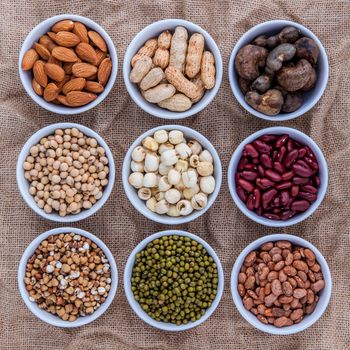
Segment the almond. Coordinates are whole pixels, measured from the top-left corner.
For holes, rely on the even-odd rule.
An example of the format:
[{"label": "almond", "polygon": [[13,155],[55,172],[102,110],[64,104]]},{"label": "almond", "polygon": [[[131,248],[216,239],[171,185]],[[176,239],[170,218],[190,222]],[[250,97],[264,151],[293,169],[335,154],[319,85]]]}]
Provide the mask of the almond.
[{"label": "almond", "polygon": [[43,88],[33,77],[32,84],[33,89],[37,95],[42,96],[43,92]]},{"label": "almond", "polygon": [[95,74],[91,76],[85,79],[88,81],[96,81],[97,79],[97,74]]},{"label": "almond", "polygon": [[43,45],[38,43],[34,43],[34,48],[41,58],[42,58],[47,61],[50,57],[51,55],[49,50]]},{"label": "almond", "polygon": [[97,58],[97,60],[96,65],[99,66],[102,61],[107,57],[107,53],[104,52],[99,49],[96,49],[95,51]]},{"label": "almond", "polygon": [[51,38],[47,35],[43,35],[39,40],[39,43],[46,47],[50,52],[57,46]]},{"label": "almond", "polygon": [[74,22],[70,20],[62,20],[53,25],[54,26],[50,29],[54,32],[57,33],[61,31],[72,31],[74,27]]},{"label": "almond", "polygon": [[70,106],[75,107],[82,106],[87,104],[96,99],[97,95],[93,94],[93,93],[78,91],[72,91],[67,94],[67,102]]},{"label": "almond", "polygon": [[83,78],[74,78],[66,83],[63,87],[62,91],[64,95],[67,95],[68,92],[73,91],[80,91],[84,88],[86,80]]},{"label": "almond", "polygon": [[62,90],[64,85],[69,81],[71,80],[71,76],[70,75],[66,75],[64,79],[60,82],[55,83],[58,88],[59,92],[60,94]]},{"label": "almond", "polygon": [[89,40],[88,33],[87,29],[85,25],[79,22],[75,22],[74,24],[73,33],[77,35],[81,41],[81,42],[88,43],[89,43]]},{"label": "almond", "polygon": [[45,72],[45,62],[41,60],[37,60],[34,65],[33,68],[33,74],[35,79],[38,83],[40,85],[45,88],[47,85],[48,81],[48,77]]},{"label": "almond", "polygon": [[107,52],[107,46],[105,41],[101,36],[101,35],[94,31],[88,31],[88,35],[90,39],[96,47],[100,49],[101,51],[106,52]]},{"label": "almond", "polygon": [[109,78],[111,71],[112,67],[112,63],[110,58],[105,58],[101,63],[98,70],[98,82],[102,85],[104,86],[107,82]]},{"label": "almond", "polygon": [[61,31],[51,37],[58,45],[65,47],[75,47],[76,45],[80,43],[80,41],[79,37],[75,34],[71,32],[65,31]]},{"label": "almond", "polygon": [[104,91],[104,87],[100,84],[98,82],[92,81],[86,81],[85,85],[84,90],[94,93],[98,94],[103,92]]},{"label": "almond", "polygon": [[57,87],[54,83],[49,83],[44,90],[43,96],[45,100],[49,102],[54,100],[58,97],[59,93],[59,91]]},{"label": "almond", "polygon": [[52,56],[63,62],[74,62],[78,61],[78,57],[77,56],[73,50],[68,48],[56,46],[52,51]]},{"label": "almond", "polygon": [[55,64],[61,67],[62,67],[62,62],[60,61],[56,58],[51,55],[48,60],[47,63],[50,63]]},{"label": "almond", "polygon": [[72,74],[72,67],[75,63],[74,62],[70,63],[66,62],[68,63],[64,63],[63,66],[63,68],[66,74]]},{"label": "almond", "polygon": [[25,71],[32,69],[35,63],[39,58],[39,56],[37,52],[33,49],[29,49],[24,55],[22,61],[22,69]]},{"label": "almond", "polygon": [[96,65],[97,61],[97,56],[95,51],[93,47],[87,43],[82,42],[80,43],[79,43],[75,49],[75,51],[79,58],[85,61],[94,65]]},{"label": "almond", "polygon": [[62,95],[58,95],[57,97],[57,101],[62,104],[66,106],[70,106],[67,101],[67,100],[66,96]]},{"label": "almond", "polygon": [[79,77],[86,78],[90,77],[96,73],[97,73],[97,67],[87,63],[75,63],[72,67],[72,72],[74,76]]},{"label": "almond", "polygon": [[59,66],[55,64],[50,63],[46,63],[45,66],[45,72],[51,79],[56,81],[59,82],[63,80],[65,76],[65,71]]}]

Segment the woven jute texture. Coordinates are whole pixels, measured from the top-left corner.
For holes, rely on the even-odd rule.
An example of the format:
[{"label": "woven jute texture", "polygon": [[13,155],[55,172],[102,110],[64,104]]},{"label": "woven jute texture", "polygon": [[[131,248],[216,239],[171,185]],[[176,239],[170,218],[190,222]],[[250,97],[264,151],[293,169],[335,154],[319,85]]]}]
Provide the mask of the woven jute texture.
[{"label": "woven jute texture", "polygon": [[[309,0],[283,1],[272,0],[228,1],[109,1],[105,0],[83,1],[48,1],[2,0],[0,4],[1,19],[0,24],[1,43],[0,50],[0,153],[0,348],[5,349],[286,349],[348,349],[350,345],[349,220],[350,185],[349,181],[350,159],[349,129],[350,121],[350,73],[350,1]],[[153,22],[165,18],[183,18],[202,26],[214,37],[221,51],[224,64],[224,78],[219,93],[211,104],[197,116],[178,122],[204,134],[215,146],[222,160],[224,175],[222,188],[215,204],[204,216],[189,224],[176,227],[198,234],[214,247],[222,262],[225,274],[225,290],[220,304],[215,313],[202,325],[192,330],[176,334],[159,331],[143,323],[131,310],[124,294],[121,277],[117,294],[110,308],[99,320],[78,329],[64,330],[50,326],[40,321],[26,308],[19,294],[16,280],[18,263],[25,248],[37,235],[60,225],[40,219],[23,201],[16,186],[15,173],[16,159],[22,146],[32,133],[49,124],[66,121],[81,123],[97,131],[109,144],[116,160],[116,182],[112,195],[106,204],[96,215],[73,225],[94,233],[108,245],[115,257],[121,276],[128,256],[135,245],[150,234],[169,228],[150,221],[137,213],[124,195],[121,179],[121,168],[124,155],[133,140],[148,129],[166,122],[150,116],[137,107],[128,95],[122,80],[121,63],[128,44],[141,29]],[[311,136],[322,149],[328,162],[330,178],[327,194],[319,209],[303,223],[284,229],[269,229],[247,219],[235,206],[228,191],[226,172],[231,155],[239,143],[254,131],[277,124],[260,120],[246,113],[234,99],[228,81],[227,67],[232,48],[241,35],[254,25],[271,19],[289,19],[306,25],[321,39],[328,53],[330,65],[330,77],[325,94],[312,110],[298,119],[283,124],[300,130]],[[313,327],[297,335],[282,337],[268,335],[254,329],[241,317],[232,302],[229,285],[230,272],[237,256],[248,243],[264,235],[278,232],[292,233],[307,239],[319,248],[329,263],[333,279],[333,294],[327,311]],[[36,105],[24,91],[19,80],[17,62],[21,44],[29,31],[40,22],[52,16],[66,13],[79,14],[90,18],[104,27],[114,41],[119,58],[119,72],[116,84],[107,98],[97,107],[82,115],[64,116],[52,114]]]}]

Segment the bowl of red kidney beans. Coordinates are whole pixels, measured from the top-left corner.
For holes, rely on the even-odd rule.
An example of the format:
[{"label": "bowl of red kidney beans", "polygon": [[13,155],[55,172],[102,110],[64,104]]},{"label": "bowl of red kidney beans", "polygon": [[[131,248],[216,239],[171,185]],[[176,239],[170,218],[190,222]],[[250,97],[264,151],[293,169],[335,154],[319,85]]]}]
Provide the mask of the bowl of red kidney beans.
[{"label": "bowl of red kidney beans", "polygon": [[284,127],[271,127],[257,132],[249,136],[238,146],[231,159],[228,171],[228,182],[231,195],[238,208],[247,216],[254,221],[267,226],[276,227],[290,226],[302,221],[314,213],[324,198],[328,183],[328,169],[326,161],[322,152],[318,146],[310,137],[296,129]]}]

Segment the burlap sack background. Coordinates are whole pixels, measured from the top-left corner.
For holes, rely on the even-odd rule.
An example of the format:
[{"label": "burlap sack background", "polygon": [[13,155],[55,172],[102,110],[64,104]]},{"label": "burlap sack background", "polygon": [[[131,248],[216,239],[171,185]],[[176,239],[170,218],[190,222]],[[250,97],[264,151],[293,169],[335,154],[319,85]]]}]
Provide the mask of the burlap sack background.
[{"label": "burlap sack background", "polygon": [[[0,4],[1,21],[0,72],[0,147],[1,163],[0,199],[0,349],[7,349],[244,349],[348,349],[350,342],[349,216],[349,188],[350,152],[349,137],[350,89],[349,82],[350,48],[350,1],[274,1],[270,0],[240,1],[102,1],[27,1],[2,0]],[[65,117],[52,114],[37,106],[25,93],[19,80],[17,62],[21,43],[32,28],[46,18],[63,13],[74,13],[89,17],[104,27],[114,41],[121,64],[128,43],[146,25],[164,18],[183,18],[199,24],[212,34],[221,50],[224,66],[224,77],[220,91],[208,108],[195,117],[179,122],[200,131],[211,140],[221,156],[224,173],[223,185],[216,203],[204,216],[192,223],[179,227],[201,236],[215,248],[222,262],[225,273],[225,290],[220,305],[212,317],[198,328],[179,334],[172,334],[156,330],[143,323],[131,310],[124,295],[121,277],[128,254],[139,241],[152,233],[168,228],[150,221],[136,212],[125,197],[120,176],[122,160],[129,145],[140,133],[165,122],[147,115],[132,102],[123,84],[120,63],[117,82],[107,99],[96,108],[82,115]],[[327,196],[315,214],[303,223],[283,230],[271,229],[256,224],[243,216],[234,204],[228,190],[226,175],[229,159],[236,146],[247,136],[256,130],[276,124],[262,121],[246,113],[233,98],[227,78],[227,66],[232,48],[241,35],[252,26],[264,21],[279,18],[290,19],[309,26],[325,45],[330,60],[330,79],[324,96],[313,110],[296,120],[282,123],[308,133],[323,150],[329,164],[330,178]],[[87,230],[101,237],[110,248],[116,259],[120,275],[118,292],[110,309],[98,320],[87,326],[72,330],[64,330],[47,325],[35,318],[24,305],[17,288],[17,266],[24,249],[38,234],[60,225],[42,219],[26,206],[17,190],[15,178],[16,158],[23,144],[32,133],[49,123],[74,121],[91,127],[103,136],[111,148],[115,157],[117,174],[115,188],[106,205],[95,216],[73,225]],[[236,257],[247,244],[259,237],[279,231],[297,234],[315,244],[325,256],[331,268],[334,283],[331,303],[321,320],[310,329],[297,335],[282,337],[268,335],[254,329],[240,316],[232,302],[229,287],[229,276]]]}]

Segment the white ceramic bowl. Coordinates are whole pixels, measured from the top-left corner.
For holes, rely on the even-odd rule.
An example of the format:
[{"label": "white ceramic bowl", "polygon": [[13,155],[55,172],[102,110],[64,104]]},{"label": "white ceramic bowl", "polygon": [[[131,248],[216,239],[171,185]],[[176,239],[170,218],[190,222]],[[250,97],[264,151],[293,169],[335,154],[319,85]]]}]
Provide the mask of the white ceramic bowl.
[{"label": "white ceramic bowl", "polygon": [[[199,237],[189,232],[176,230],[166,230],[168,231],[163,231],[153,234],[142,241],[137,245],[131,253],[127,261],[124,272],[124,290],[129,304],[133,310],[143,321],[156,328],[167,331],[182,331],[190,329],[199,325],[208,319],[213,313],[217,307],[222,296],[224,285],[224,277],[221,263],[217,255],[211,246],[205,241]],[[152,241],[163,236],[167,236],[168,235],[175,235],[188,237],[203,245],[203,246],[214,260],[217,266],[218,272],[218,283],[217,294],[211,306],[207,310],[205,314],[198,320],[194,322],[189,322],[188,324],[179,326],[171,323],[159,322],[150,317],[141,307],[134,297],[131,287],[131,280],[132,272],[135,261],[136,254],[143,249]]]},{"label": "white ceramic bowl", "polygon": [[[325,195],[328,184],[328,167],[324,156],[321,150],[315,142],[307,135],[296,129],[278,126],[264,129],[258,131],[246,138],[237,148],[233,154],[228,169],[228,183],[231,196],[238,207],[247,217],[260,224],[272,227],[284,227],[296,224],[304,220],[315,212],[315,211],[321,203]],[[264,134],[278,134],[276,135],[289,134],[294,139],[299,142],[310,147],[317,159],[319,166],[320,187],[318,189],[317,200],[311,204],[309,208],[305,212],[298,214],[291,218],[285,221],[271,220],[258,215],[247,208],[245,203],[239,198],[236,191],[235,176],[236,170],[242,154],[245,145],[252,142]]]},{"label": "white ceramic bowl", "polygon": [[[242,316],[254,327],[264,332],[279,335],[287,335],[296,333],[302,331],[311,326],[320,318],[325,311],[330,300],[332,288],[332,282],[330,270],[324,257],[316,247],[307,241],[295,235],[283,234],[272,234],[260,238],[249,244],[241,253],[236,260],[232,269],[230,285],[231,285],[231,292],[234,303]],[[291,326],[280,328],[276,327],[273,325],[267,325],[259,321],[256,316],[246,309],[243,304],[242,298],[239,294],[237,289],[238,283],[238,277],[240,270],[245,258],[250,252],[259,248],[263,244],[269,242],[274,242],[279,240],[287,240],[298,246],[309,248],[315,253],[317,261],[321,267],[325,283],[325,287],[319,294],[320,298],[314,311],[310,315],[306,315],[300,323]]]},{"label": "white ceramic bowl", "polygon": [[[96,106],[106,98],[113,86],[117,77],[118,63],[117,54],[113,42],[105,30],[99,25],[93,21],[85,17],[71,14],[65,14],[52,17],[38,24],[28,35],[24,41],[19,56],[18,66],[19,68],[19,75],[22,83],[26,91],[33,100],[42,107],[52,112],[60,114],[76,114],[85,112]],[[86,25],[88,28],[97,32],[103,37],[108,47],[109,53],[112,63],[112,69],[110,77],[106,85],[104,90],[95,100],[88,104],[80,107],[69,107],[52,103],[46,101],[35,93],[32,87],[32,77],[33,79],[32,71],[23,71],[21,65],[24,54],[32,47],[33,43],[38,41],[40,37],[48,32],[55,23],[65,19],[69,19],[74,21],[78,21]]]},{"label": "white ceramic bowl", "polygon": [[[60,227],[42,233],[31,242],[23,254],[19,264],[18,273],[18,282],[19,290],[24,302],[31,312],[41,320],[51,325],[66,328],[79,327],[87,324],[99,318],[108,308],[111,304],[116,294],[118,283],[118,273],[116,264],[113,255],[106,245],[98,238],[89,232],[77,228],[67,227]],[[108,294],[106,301],[91,315],[80,317],[75,321],[71,322],[63,320],[57,316],[52,314],[47,311],[40,309],[36,303],[29,300],[29,295],[26,289],[24,281],[26,270],[26,264],[42,241],[51,235],[55,235],[63,233],[71,233],[71,232],[88,238],[95,243],[101,248],[109,262],[111,270],[111,288]]]},{"label": "white ceramic bowl", "polygon": [[[129,45],[124,56],[123,69],[123,76],[126,87],[131,97],[139,107],[151,115],[165,119],[180,119],[188,117],[200,112],[202,110],[211,102],[217,93],[221,85],[223,70],[221,54],[217,45],[209,33],[194,23],[180,19],[167,19],[153,23],[145,28],[135,36]],[[177,26],[183,26],[188,30],[189,36],[194,33],[201,33],[205,39],[205,49],[211,51],[215,58],[216,76],[216,85],[210,90],[206,91],[201,100],[193,105],[189,110],[182,112],[174,112],[161,108],[156,104],[150,103],[143,98],[137,85],[130,82],[129,78],[130,72],[132,68],[130,63],[132,58],[147,40],[158,36],[162,32],[166,30],[174,31]]]},{"label": "white ceramic bowl", "polygon": [[[237,42],[231,54],[228,68],[230,85],[234,95],[237,100],[241,105],[245,109],[250,113],[259,118],[272,121],[283,121],[293,119],[302,115],[309,111],[319,100],[325,91],[329,74],[329,66],[326,52],[321,42],[312,31],[300,24],[295,22],[284,20],[273,20],[256,25],[245,33]],[[235,70],[234,63],[235,58],[240,48],[252,42],[258,35],[272,35],[276,34],[286,26],[293,26],[299,29],[303,35],[312,39],[316,42],[320,49],[320,53],[317,65],[317,74],[318,78],[315,86],[311,91],[303,93],[303,104],[298,110],[288,113],[281,113],[275,116],[269,116],[259,112],[250,106],[245,100],[245,98],[238,84],[238,78]]]},{"label": "white ceramic bowl", "polygon": [[[18,187],[23,198],[28,205],[38,214],[46,219],[53,221],[62,223],[79,221],[88,217],[96,213],[105,204],[111,193],[114,185],[115,175],[115,166],[113,156],[108,146],[101,136],[88,127],[79,124],[71,123],[58,123],[49,125],[39,130],[30,137],[24,145],[18,157],[16,168],[16,178]],[[31,147],[39,142],[41,138],[53,134],[56,129],[62,129],[73,128],[73,127],[77,128],[87,136],[95,138],[100,146],[104,148],[109,162],[108,166],[110,171],[108,175],[108,179],[109,181],[103,192],[103,196],[89,209],[84,209],[79,213],[74,215],[72,214],[62,217],[57,213],[53,211],[52,213],[47,213],[42,209],[38,207],[33,197],[29,192],[30,183],[24,176],[23,164],[29,153]]]},{"label": "white ceramic bowl", "polygon": [[[124,190],[127,196],[134,208],[147,218],[159,223],[171,225],[187,223],[196,219],[207,211],[213,204],[220,190],[222,179],[222,168],[220,159],[218,154],[214,147],[207,138],[198,132],[188,127],[177,125],[165,125],[150,129],[136,139],[127,152],[123,162],[122,173],[122,178]],[[195,210],[190,214],[186,216],[172,217],[165,214],[161,215],[151,211],[146,205],[146,201],[144,201],[138,197],[137,190],[129,184],[128,179],[131,172],[130,164],[132,159],[131,154],[134,149],[141,144],[143,139],[148,136],[152,136],[156,131],[161,129],[168,130],[179,130],[183,132],[186,139],[188,140],[193,139],[198,141],[202,146],[202,147],[210,152],[214,161],[214,175],[216,182],[214,192],[208,196],[208,202],[206,207],[201,210]]]}]

